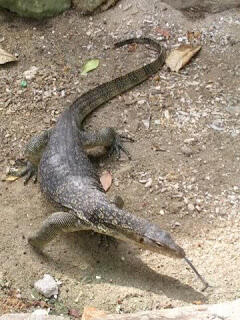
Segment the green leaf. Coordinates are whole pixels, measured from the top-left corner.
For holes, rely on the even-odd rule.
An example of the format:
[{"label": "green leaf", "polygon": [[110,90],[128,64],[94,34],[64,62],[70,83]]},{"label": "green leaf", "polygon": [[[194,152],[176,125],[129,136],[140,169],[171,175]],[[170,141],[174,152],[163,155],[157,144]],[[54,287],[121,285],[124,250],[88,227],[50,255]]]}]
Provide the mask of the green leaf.
[{"label": "green leaf", "polygon": [[27,82],[24,80],[22,80],[20,85],[21,85],[22,88],[26,88],[27,86]]},{"label": "green leaf", "polygon": [[88,60],[84,65],[82,70],[81,75],[86,75],[88,72],[93,70],[97,68],[99,64],[99,59],[90,59],[92,60]]}]

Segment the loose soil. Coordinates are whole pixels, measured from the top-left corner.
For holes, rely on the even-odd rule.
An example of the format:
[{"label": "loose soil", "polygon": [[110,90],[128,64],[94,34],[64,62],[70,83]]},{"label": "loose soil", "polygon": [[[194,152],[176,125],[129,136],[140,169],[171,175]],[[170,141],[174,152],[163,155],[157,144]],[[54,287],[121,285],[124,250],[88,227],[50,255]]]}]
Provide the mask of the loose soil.
[{"label": "loose soil", "polygon": [[[38,229],[44,219],[51,213],[57,210],[42,195],[38,184],[31,183],[24,187],[22,178],[12,183],[0,181],[0,261],[1,265],[0,286],[0,312],[19,311],[19,304],[10,302],[6,311],[6,295],[10,295],[10,288],[16,289],[16,299],[25,298],[31,302],[40,297],[33,288],[33,283],[47,273],[62,282],[58,301],[51,300],[55,313],[67,313],[68,309],[75,308],[81,311],[85,305],[90,305],[112,312],[130,312],[163,308],[198,303],[215,303],[240,297],[240,270],[239,266],[240,234],[240,175],[239,166],[240,154],[239,127],[240,101],[240,67],[239,62],[240,40],[240,10],[235,9],[211,15],[205,14],[205,19],[189,19],[180,12],[160,2],[123,0],[111,10],[92,17],[82,16],[74,10],[67,11],[62,15],[44,22],[24,20],[4,11],[0,16],[1,47],[19,57],[18,63],[1,66],[0,109],[0,136],[1,144],[0,167],[3,176],[16,159],[22,157],[24,144],[35,134],[54,125],[60,113],[77,97],[91,88],[142,65],[155,57],[155,52],[141,47],[112,50],[113,42],[137,35],[150,36],[160,40],[167,37],[163,42],[169,48],[186,41],[186,31],[200,32],[203,47],[199,55],[194,59],[178,74],[169,72],[165,67],[155,76],[136,88],[100,108],[86,120],[85,127],[89,129],[111,126],[134,137],[135,143],[126,144],[133,158],[130,162],[123,155],[120,161],[110,158],[100,159],[96,164],[99,175],[105,170],[111,171],[114,181],[108,195],[120,194],[123,198],[127,210],[154,222],[171,232],[178,244],[182,246],[199,271],[213,287],[202,293],[200,283],[182,260],[176,260],[145,251],[125,243],[112,244],[108,247],[99,244],[99,236],[90,232],[63,235],[49,244],[42,255],[35,252],[27,245],[26,237]],[[95,57],[100,59],[100,67],[86,76],[81,76],[81,67],[85,60]],[[23,72],[33,67],[40,68],[33,80],[27,80],[27,88],[22,88]],[[146,128],[143,121],[150,119],[150,129]]]}]

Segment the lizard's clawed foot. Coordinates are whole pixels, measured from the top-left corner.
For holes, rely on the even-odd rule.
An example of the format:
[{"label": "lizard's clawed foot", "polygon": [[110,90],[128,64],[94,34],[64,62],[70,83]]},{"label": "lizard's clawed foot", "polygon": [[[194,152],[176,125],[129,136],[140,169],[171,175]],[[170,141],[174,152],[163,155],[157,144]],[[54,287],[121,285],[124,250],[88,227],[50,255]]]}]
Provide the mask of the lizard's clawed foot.
[{"label": "lizard's clawed foot", "polygon": [[119,136],[122,142],[133,142],[136,141],[132,138],[123,134],[119,134]]},{"label": "lizard's clawed foot", "polygon": [[121,209],[124,207],[124,201],[121,196],[117,195],[113,196],[110,200],[110,202],[117,206],[120,210]]},{"label": "lizard's clawed foot", "polygon": [[33,165],[30,161],[25,161],[21,159],[17,159],[15,162],[15,166],[11,168],[10,169],[8,173],[8,174],[19,177],[24,177],[25,175],[24,184],[25,186],[32,177],[34,178],[33,182],[36,183],[37,181],[37,167]]},{"label": "lizard's clawed foot", "polygon": [[116,154],[116,156],[119,160],[121,153],[121,151],[126,154],[129,160],[131,160],[131,156],[127,149],[123,146],[122,142],[131,142],[135,141],[131,138],[124,135],[122,135],[116,134],[114,141],[110,149],[110,155],[115,154]]},{"label": "lizard's clawed foot", "polygon": [[26,166],[24,174],[22,174],[22,176],[26,176],[24,180],[24,185],[26,185],[31,178],[33,178],[33,182],[36,183],[37,181],[37,176],[38,170],[36,166],[34,165],[29,161],[27,161],[27,166]]},{"label": "lizard's clawed foot", "polygon": [[109,236],[108,235],[100,234],[99,242],[98,243],[98,247],[99,249],[102,248],[107,250],[111,248],[112,247],[114,247],[116,249],[118,245],[118,243],[116,239]]},{"label": "lizard's clawed foot", "polygon": [[29,236],[27,240],[28,242],[34,249],[41,250],[42,247],[40,242],[36,240],[38,239],[34,236]]},{"label": "lizard's clawed foot", "polygon": [[36,253],[39,255],[44,256],[42,257],[46,256],[44,252],[43,251],[43,247],[36,239],[36,237],[32,236],[31,236],[27,238],[28,244],[30,244],[30,250],[34,250],[32,251]]}]

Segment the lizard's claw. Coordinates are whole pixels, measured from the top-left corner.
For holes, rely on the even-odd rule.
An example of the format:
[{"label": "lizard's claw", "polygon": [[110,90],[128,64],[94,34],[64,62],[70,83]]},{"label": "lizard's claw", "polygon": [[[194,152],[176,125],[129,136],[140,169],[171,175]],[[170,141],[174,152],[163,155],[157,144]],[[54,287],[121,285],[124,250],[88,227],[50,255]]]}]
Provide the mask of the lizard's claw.
[{"label": "lizard's claw", "polygon": [[119,134],[119,136],[122,142],[133,142],[136,141],[132,138],[123,134]]},{"label": "lizard's claw", "polygon": [[121,151],[126,154],[129,160],[131,160],[131,156],[127,149],[123,146],[122,142],[125,141],[131,142],[135,141],[133,139],[123,135],[120,135],[116,134],[115,139],[110,149],[110,155],[115,154],[119,160],[121,152]]},{"label": "lizard's claw", "polygon": [[114,246],[116,250],[118,243],[116,239],[107,235],[103,234],[100,234],[100,236],[98,244],[98,248],[102,248],[106,250],[106,249],[110,249],[111,246]]},{"label": "lizard's claw", "polygon": [[32,177],[33,177],[33,182],[36,183],[37,181],[37,167],[34,165],[29,161],[27,161],[26,166],[26,167],[21,174],[22,177],[25,176],[24,183],[25,186]]},{"label": "lizard's claw", "polygon": [[37,167],[33,165],[30,161],[24,161],[21,159],[17,159],[15,162],[15,166],[11,168],[10,169],[8,174],[19,177],[22,177],[26,176],[24,180],[24,185],[26,185],[32,176],[33,178],[34,176],[34,183],[38,182],[37,181]]}]

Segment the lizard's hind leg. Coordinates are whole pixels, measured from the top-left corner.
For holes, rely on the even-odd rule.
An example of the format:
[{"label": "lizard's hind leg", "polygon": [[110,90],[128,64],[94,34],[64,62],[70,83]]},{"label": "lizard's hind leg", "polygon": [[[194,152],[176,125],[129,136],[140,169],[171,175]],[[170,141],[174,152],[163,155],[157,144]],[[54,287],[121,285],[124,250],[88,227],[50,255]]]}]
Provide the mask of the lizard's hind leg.
[{"label": "lizard's hind leg", "polygon": [[41,248],[45,246],[49,242],[55,238],[59,234],[65,232],[72,232],[84,230],[88,229],[86,225],[74,214],[70,212],[57,212],[50,215],[43,223],[39,231],[32,236],[28,237],[28,241],[34,248]]},{"label": "lizard's hind leg", "polygon": [[128,141],[133,143],[133,139],[130,138],[126,136],[120,135],[111,127],[106,127],[108,128],[104,128],[97,131],[90,132],[80,131],[80,138],[82,142],[84,147],[89,148],[97,146],[101,146],[105,147],[109,149],[111,154],[115,153],[117,156],[117,158],[120,158],[120,153],[121,151],[125,153],[128,157],[130,160],[131,158],[130,154],[127,150],[123,145],[122,142]]}]

